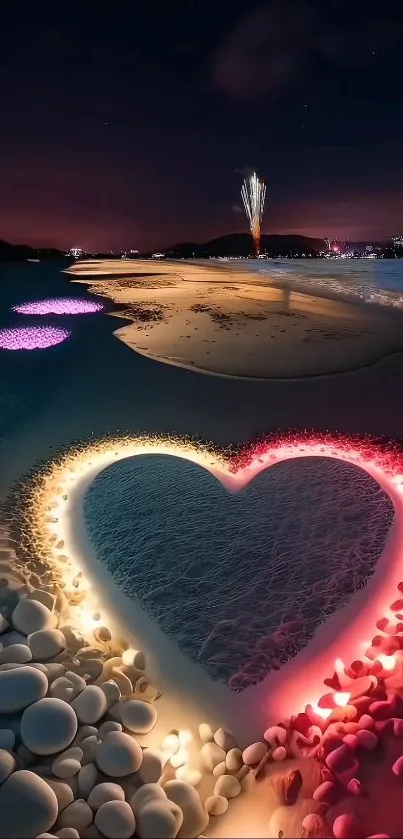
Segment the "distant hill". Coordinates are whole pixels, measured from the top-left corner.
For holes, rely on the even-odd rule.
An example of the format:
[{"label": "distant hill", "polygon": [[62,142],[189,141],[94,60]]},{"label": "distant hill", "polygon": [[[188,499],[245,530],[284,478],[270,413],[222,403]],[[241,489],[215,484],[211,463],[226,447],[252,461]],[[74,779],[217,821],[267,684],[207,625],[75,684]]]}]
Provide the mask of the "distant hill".
[{"label": "distant hill", "polygon": [[[163,249],[166,257],[180,259],[218,257],[246,257],[253,256],[253,244],[250,234],[244,233],[236,233],[221,236],[203,244],[190,242],[177,244]],[[311,238],[298,235],[263,234],[261,240],[261,251],[271,257],[284,256],[315,256],[325,248],[324,240]]]},{"label": "distant hill", "polygon": [[64,256],[63,252],[56,249],[49,248],[45,249],[36,249],[26,245],[14,245],[0,239],[0,261],[11,261],[31,259],[48,259],[60,258]]}]

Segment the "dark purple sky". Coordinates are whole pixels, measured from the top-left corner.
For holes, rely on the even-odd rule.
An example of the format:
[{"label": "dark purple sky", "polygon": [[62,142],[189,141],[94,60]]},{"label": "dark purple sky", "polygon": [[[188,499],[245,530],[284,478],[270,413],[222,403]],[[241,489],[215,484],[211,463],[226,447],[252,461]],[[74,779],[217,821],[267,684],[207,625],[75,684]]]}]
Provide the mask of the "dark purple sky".
[{"label": "dark purple sky", "polygon": [[94,249],[159,247],[182,240],[204,240],[224,232],[246,229],[246,222],[238,207],[243,168],[254,166],[267,177],[267,205],[263,226],[264,232],[289,232],[357,239],[384,238],[403,231],[403,9],[400,2],[361,0],[231,0],[163,0],[111,5],[89,1],[78,4],[15,4],[15,11],[2,10],[0,64],[2,117],[0,139],[0,239],[33,244]]}]

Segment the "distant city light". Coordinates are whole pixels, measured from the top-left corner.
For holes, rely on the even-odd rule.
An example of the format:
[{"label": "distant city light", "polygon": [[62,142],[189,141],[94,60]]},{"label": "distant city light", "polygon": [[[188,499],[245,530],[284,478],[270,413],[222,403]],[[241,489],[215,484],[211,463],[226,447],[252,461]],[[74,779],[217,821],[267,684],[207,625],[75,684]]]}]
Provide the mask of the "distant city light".
[{"label": "distant city light", "polygon": [[0,349],[11,350],[31,350],[48,348],[56,345],[64,341],[70,337],[71,333],[69,330],[62,328],[49,326],[43,327],[34,326],[36,327],[23,327],[9,328],[0,330]]},{"label": "distant city light", "polygon": [[245,179],[241,189],[241,193],[245,209],[253,239],[257,256],[259,256],[260,251],[261,223],[264,209],[266,190],[266,183],[265,179],[259,178],[255,171],[251,176]]},{"label": "distant city light", "polygon": [[80,248],[74,247],[70,249],[68,253],[69,255],[75,258],[80,258],[83,254],[83,250]]},{"label": "distant city light", "polygon": [[70,315],[95,313],[104,309],[103,304],[95,301],[77,298],[53,298],[27,302],[12,307],[14,312],[25,315],[47,315],[51,314],[60,315]]}]

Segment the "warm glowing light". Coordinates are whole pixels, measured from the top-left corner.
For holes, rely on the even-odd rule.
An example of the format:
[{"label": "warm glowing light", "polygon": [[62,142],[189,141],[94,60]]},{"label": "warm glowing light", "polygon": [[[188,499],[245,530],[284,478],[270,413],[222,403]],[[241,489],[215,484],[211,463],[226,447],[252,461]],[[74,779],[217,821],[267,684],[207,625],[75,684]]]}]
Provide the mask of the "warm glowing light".
[{"label": "warm glowing light", "polygon": [[349,692],[336,692],[333,697],[335,704],[339,707],[343,707],[347,705],[351,695]]},{"label": "warm glowing light", "polygon": [[335,661],[335,672],[338,674],[344,673],[345,667],[345,665],[343,661],[339,658],[338,657]]},{"label": "warm glowing light", "polygon": [[314,713],[320,716],[325,720],[331,715],[332,711],[331,709],[323,708],[322,708],[318,705],[314,703],[311,706]]},{"label": "warm glowing light", "polygon": [[101,303],[87,299],[75,298],[51,298],[35,301],[31,301],[14,306],[13,311],[20,314],[27,315],[47,315],[51,314],[58,315],[67,315],[88,314],[101,311],[105,308]]},{"label": "warm glowing light", "polygon": [[259,255],[260,247],[261,227],[261,223],[263,215],[266,191],[266,183],[264,179],[258,177],[255,171],[251,176],[245,179],[241,191],[243,201],[249,224],[254,242],[257,255]]},{"label": "warm glowing light", "polygon": [[382,654],[378,656],[378,659],[384,669],[385,670],[389,671],[393,670],[397,663],[396,657],[393,655],[384,655]]},{"label": "warm glowing light", "polygon": [[69,338],[71,334],[69,330],[57,327],[46,326],[42,327],[33,326],[31,327],[20,327],[4,329],[0,330],[0,349],[11,350],[32,350],[49,348],[58,344]]}]

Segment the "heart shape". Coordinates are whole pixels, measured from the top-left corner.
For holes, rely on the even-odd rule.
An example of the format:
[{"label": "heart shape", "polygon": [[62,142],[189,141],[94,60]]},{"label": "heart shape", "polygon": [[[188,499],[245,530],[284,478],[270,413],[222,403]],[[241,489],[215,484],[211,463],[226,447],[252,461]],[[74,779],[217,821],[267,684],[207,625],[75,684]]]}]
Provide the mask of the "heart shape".
[{"label": "heart shape", "polygon": [[317,450],[318,458],[277,463],[276,469],[263,469],[248,483],[243,479],[229,487],[194,462],[163,454],[139,455],[108,466],[90,485],[84,499],[84,516],[91,541],[120,589],[139,604],[168,637],[175,641],[184,654],[198,663],[214,679],[237,691],[259,682],[302,650],[322,623],[369,580],[382,550],[393,515],[393,505],[374,479],[352,465],[328,460]]}]

